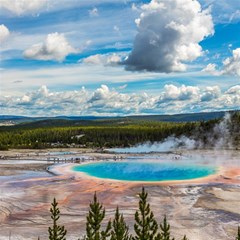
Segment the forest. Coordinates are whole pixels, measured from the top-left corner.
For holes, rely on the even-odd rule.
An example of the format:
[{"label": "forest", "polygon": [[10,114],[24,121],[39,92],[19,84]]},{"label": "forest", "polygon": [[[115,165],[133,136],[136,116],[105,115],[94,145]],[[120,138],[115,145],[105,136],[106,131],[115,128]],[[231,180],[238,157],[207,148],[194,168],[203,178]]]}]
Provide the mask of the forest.
[{"label": "forest", "polygon": [[37,149],[59,147],[92,147],[96,148],[123,147],[127,147],[146,142],[160,142],[170,136],[178,137],[185,136],[201,142],[201,147],[212,148],[214,143],[224,135],[231,143],[234,148],[238,148],[240,144],[240,111],[230,113],[221,118],[205,121],[183,122],[171,122],[149,121],[140,120],[116,121],[109,120],[93,121],[87,121],[75,126],[54,126],[59,122],[49,121],[43,121],[24,124],[19,124],[12,126],[0,126],[0,149],[5,150],[15,148]]}]

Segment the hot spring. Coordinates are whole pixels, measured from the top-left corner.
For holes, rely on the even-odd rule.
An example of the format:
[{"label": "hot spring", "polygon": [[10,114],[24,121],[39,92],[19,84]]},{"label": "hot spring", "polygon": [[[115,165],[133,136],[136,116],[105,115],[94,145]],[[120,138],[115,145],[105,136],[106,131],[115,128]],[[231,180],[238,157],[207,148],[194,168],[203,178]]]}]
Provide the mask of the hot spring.
[{"label": "hot spring", "polygon": [[216,173],[217,171],[216,167],[209,166],[197,164],[187,164],[169,163],[165,163],[154,161],[121,161],[117,162],[102,162],[92,163],[75,166],[71,169],[74,171],[81,172],[86,174],[90,176],[105,179],[109,179],[127,181],[144,181],[148,182],[153,181],[163,181],[186,180],[195,179],[205,177]]}]

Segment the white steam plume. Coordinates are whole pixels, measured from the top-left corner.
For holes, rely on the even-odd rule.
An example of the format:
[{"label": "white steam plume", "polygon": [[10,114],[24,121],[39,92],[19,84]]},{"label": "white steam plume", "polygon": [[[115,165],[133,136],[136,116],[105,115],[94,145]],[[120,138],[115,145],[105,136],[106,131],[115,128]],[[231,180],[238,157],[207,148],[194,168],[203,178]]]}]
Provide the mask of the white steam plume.
[{"label": "white steam plume", "polygon": [[[232,125],[232,117],[230,113],[226,113],[222,120],[213,127],[212,131],[206,133],[206,132],[198,134],[199,133],[193,133],[193,136],[189,137],[183,135],[179,137],[171,136],[167,138],[160,142],[153,142],[155,143],[148,142],[134,146],[134,147],[125,148],[111,149],[115,152],[122,153],[139,153],[162,152],[166,152],[185,149],[187,150],[207,148],[212,148],[216,150],[220,149],[229,148],[233,148],[233,141],[230,129]],[[203,139],[204,136],[204,141]]]}]

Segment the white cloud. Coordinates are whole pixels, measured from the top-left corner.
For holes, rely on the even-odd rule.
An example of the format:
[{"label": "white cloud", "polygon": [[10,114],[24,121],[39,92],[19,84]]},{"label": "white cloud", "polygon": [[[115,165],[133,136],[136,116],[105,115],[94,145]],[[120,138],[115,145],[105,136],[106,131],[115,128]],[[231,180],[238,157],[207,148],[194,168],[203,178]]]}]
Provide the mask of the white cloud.
[{"label": "white cloud", "polygon": [[135,20],[138,28],[138,33],[135,39],[133,49],[125,63],[128,70],[142,70],[162,72],[186,71],[186,63],[194,60],[203,54],[202,47],[198,44],[206,37],[214,33],[213,22],[209,9],[203,10],[202,11],[201,6],[197,0],[153,0],[148,4],[144,4],[142,7],[142,12],[139,18]]},{"label": "white cloud", "polygon": [[107,98],[111,97],[110,95],[110,91],[108,87],[109,86],[104,85],[100,85],[102,86],[96,90],[93,94],[93,95],[90,100],[92,102],[100,100],[109,99]]},{"label": "white cloud", "polygon": [[235,94],[239,96],[240,98],[240,85],[235,85],[237,86],[234,86],[230,88],[226,91],[226,94]]},{"label": "white cloud", "polygon": [[89,9],[89,14],[91,17],[95,17],[99,15],[98,9],[96,7],[94,8],[90,10]]},{"label": "white cloud", "polygon": [[210,101],[217,98],[221,96],[221,90],[218,86],[215,86],[211,87],[206,87],[206,88],[201,97],[201,101]]},{"label": "white cloud", "polygon": [[233,49],[232,54],[233,56],[228,58],[224,60],[223,64],[223,68],[221,72],[221,74],[228,74],[233,75],[240,76],[240,48],[238,48],[234,50]]},{"label": "white cloud", "polygon": [[0,43],[4,42],[9,36],[10,34],[9,29],[3,24],[1,24],[0,27]]},{"label": "white cloud", "polygon": [[147,108],[151,110],[154,106],[156,97],[150,96],[144,93],[142,94],[123,94],[118,92],[114,90],[110,90],[107,85],[102,85],[101,87],[95,90],[88,101],[89,106],[89,110],[96,113],[101,113],[113,115],[139,113],[145,109]]},{"label": "white cloud", "polygon": [[0,0],[0,8],[11,12],[17,15],[22,15],[28,13],[34,13],[39,11],[40,9],[45,8],[49,5],[48,4],[49,0]]},{"label": "white cloud", "polygon": [[35,44],[26,50],[25,49],[24,56],[25,58],[41,60],[55,60],[60,62],[64,60],[66,56],[70,54],[71,53],[75,53],[78,51],[72,47],[68,42],[64,36],[65,35],[55,32],[57,33],[52,33],[47,35],[47,37],[43,43],[41,43]]},{"label": "white cloud", "polygon": [[83,62],[87,64],[101,65],[108,66],[113,66],[118,65],[121,61],[121,57],[118,55],[114,53],[115,54],[108,54],[104,55],[98,54],[90,56],[84,59]]},{"label": "white cloud", "polygon": [[213,72],[217,71],[216,70],[217,65],[215,64],[214,64],[211,63],[207,65],[202,71],[210,73]]},{"label": "white cloud", "polygon": [[229,75],[240,76],[240,48],[238,48],[232,51],[232,57],[229,57],[224,60],[222,68],[219,70],[217,69],[217,65],[211,63],[206,66],[202,71],[209,73],[213,75]]},{"label": "white cloud", "polygon": [[216,75],[216,76],[220,75],[217,70],[217,65],[212,63],[208,64],[202,71],[203,72],[210,73],[208,74]]},{"label": "white cloud", "polygon": [[218,86],[202,88],[190,86],[182,86],[178,87],[174,85],[166,85],[164,89],[160,89],[158,94],[134,93],[120,93],[114,89],[110,89],[107,85],[103,85],[94,91],[89,91],[84,88],[74,91],[52,92],[44,85],[37,90],[26,93],[21,96],[11,96],[5,97],[1,96],[0,103],[3,114],[9,114],[14,111],[15,114],[51,116],[56,115],[115,115],[138,114],[167,114],[218,110],[239,109],[240,105],[240,85],[234,86],[222,93]]},{"label": "white cloud", "polygon": [[195,99],[199,94],[199,89],[198,87],[188,86],[182,85],[181,88],[171,84],[169,85],[165,85],[163,94],[162,95],[160,99],[161,102],[168,100],[182,100]]}]

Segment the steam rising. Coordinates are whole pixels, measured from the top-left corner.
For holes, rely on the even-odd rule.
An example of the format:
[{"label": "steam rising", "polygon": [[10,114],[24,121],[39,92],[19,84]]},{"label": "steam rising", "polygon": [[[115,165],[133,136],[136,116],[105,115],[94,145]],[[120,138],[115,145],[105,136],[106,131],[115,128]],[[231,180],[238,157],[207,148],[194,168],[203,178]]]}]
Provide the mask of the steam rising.
[{"label": "steam rising", "polygon": [[137,153],[163,152],[167,152],[182,149],[190,150],[194,149],[211,148],[216,149],[214,150],[225,148],[232,148],[233,144],[232,135],[229,128],[233,125],[232,120],[231,114],[226,113],[222,120],[217,124],[213,127],[212,131],[205,133],[201,134],[197,133],[193,133],[191,137],[183,136],[178,137],[172,136],[168,137],[162,141],[153,143],[147,142],[143,144],[138,145],[134,147],[126,148],[113,149],[114,152]]},{"label": "steam rising", "polygon": [[211,141],[215,143],[214,147],[216,148],[214,149],[220,149],[224,147],[232,148],[233,143],[232,140],[231,134],[229,129],[232,123],[231,115],[228,112],[224,117],[222,121],[214,127],[214,133],[217,137],[218,140],[214,142],[214,139]]}]

